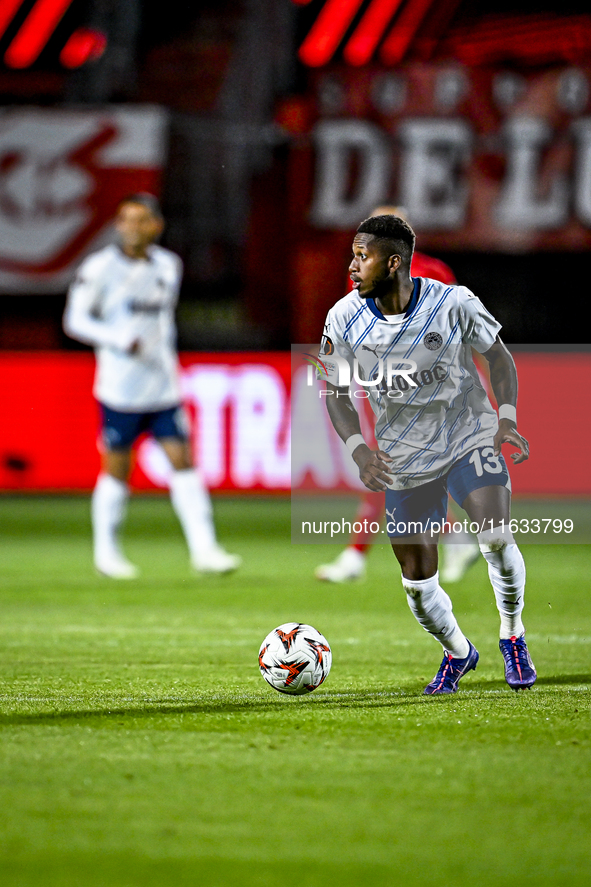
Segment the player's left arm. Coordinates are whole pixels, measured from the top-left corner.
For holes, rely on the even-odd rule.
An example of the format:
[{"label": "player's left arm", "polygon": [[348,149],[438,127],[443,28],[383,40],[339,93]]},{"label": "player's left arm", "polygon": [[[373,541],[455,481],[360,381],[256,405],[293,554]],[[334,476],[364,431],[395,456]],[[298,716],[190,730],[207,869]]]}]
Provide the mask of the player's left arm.
[{"label": "player's left arm", "polygon": [[[517,403],[518,384],[516,367],[512,356],[498,335],[490,349],[482,353],[489,366],[491,386],[498,405],[508,405],[515,408]],[[494,455],[500,455],[502,443],[509,443],[516,447],[520,452],[510,454],[514,465],[529,459],[529,445],[527,440],[518,432],[516,419],[505,417],[499,419],[499,427],[494,439]]]}]

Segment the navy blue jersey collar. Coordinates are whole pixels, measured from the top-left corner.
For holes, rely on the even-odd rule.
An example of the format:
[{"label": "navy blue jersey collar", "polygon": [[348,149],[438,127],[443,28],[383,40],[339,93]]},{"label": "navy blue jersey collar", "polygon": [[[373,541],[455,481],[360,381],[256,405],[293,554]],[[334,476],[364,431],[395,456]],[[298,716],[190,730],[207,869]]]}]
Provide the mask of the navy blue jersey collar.
[{"label": "navy blue jersey collar", "polygon": [[[413,291],[411,295],[410,301],[403,317],[409,317],[412,313],[417,305],[419,294],[419,278],[412,278],[413,282]],[[377,306],[374,299],[369,298],[365,301],[371,312],[377,317],[382,320],[386,319]]]}]

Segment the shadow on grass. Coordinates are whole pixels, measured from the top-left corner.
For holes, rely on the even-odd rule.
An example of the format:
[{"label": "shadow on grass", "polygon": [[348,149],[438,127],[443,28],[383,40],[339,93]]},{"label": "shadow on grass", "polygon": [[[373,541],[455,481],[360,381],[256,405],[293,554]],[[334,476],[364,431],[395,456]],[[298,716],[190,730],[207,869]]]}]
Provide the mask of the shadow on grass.
[{"label": "shadow on grass", "polygon": [[591,674],[574,674],[570,675],[538,676],[537,683],[539,685],[551,685],[556,684],[560,685],[575,684],[591,684]]},{"label": "shadow on grass", "polygon": [[[591,674],[567,674],[569,675],[538,676],[533,688],[542,686],[591,684]],[[474,680],[470,681],[469,686],[471,690],[487,691],[496,690],[509,689],[504,679],[497,680],[480,681]],[[462,689],[468,689],[468,684],[462,685]]]},{"label": "shadow on grass", "polygon": [[225,701],[220,699],[201,702],[173,703],[167,701],[143,703],[138,699],[138,707],[105,707],[96,709],[0,714],[0,726],[28,725],[41,724],[52,725],[80,720],[86,722],[98,719],[116,720],[120,718],[149,719],[155,716],[248,714],[266,712],[277,714],[287,713],[297,706],[299,711],[313,707],[325,709],[363,709],[406,706],[419,703],[425,698],[421,696],[421,691],[404,693],[383,691],[371,693],[347,692],[324,694],[313,699],[309,696],[278,699],[270,697],[268,701],[256,698],[239,702]]},{"label": "shadow on grass", "polygon": [[[277,714],[290,711],[286,706],[298,706],[299,712],[313,707],[325,710],[368,709],[388,708],[401,709],[423,704],[444,703],[452,699],[468,698],[492,691],[509,691],[504,679],[484,681],[472,681],[461,688],[460,695],[429,697],[423,696],[423,684],[407,690],[366,692],[348,691],[322,694],[313,698],[309,696],[279,699],[271,695],[268,700],[255,697],[241,701],[214,699],[201,702],[179,702],[153,701],[143,704],[138,699],[138,707],[105,707],[96,709],[0,714],[0,726],[45,725],[49,726],[84,721],[115,722],[120,719],[148,720],[156,716],[249,714],[267,712]],[[591,684],[591,673],[539,677],[535,687]]]}]

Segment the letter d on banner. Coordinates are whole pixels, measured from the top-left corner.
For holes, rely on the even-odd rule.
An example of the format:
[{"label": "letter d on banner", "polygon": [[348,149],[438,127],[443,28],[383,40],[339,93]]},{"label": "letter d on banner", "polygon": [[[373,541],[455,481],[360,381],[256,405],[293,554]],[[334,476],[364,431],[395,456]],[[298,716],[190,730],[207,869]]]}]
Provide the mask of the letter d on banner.
[{"label": "letter d on banner", "polygon": [[[387,140],[379,129],[373,124],[357,120],[323,121],[316,126],[313,134],[316,147],[316,165],[311,220],[318,227],[344,230],[356,227],[373,206],[383,201],[383,195],[388,193],[388,187],[390,152]],[[352,197],[346,195],[349,187],[351,158],[356,154],[359,160],[359,173]]]}]

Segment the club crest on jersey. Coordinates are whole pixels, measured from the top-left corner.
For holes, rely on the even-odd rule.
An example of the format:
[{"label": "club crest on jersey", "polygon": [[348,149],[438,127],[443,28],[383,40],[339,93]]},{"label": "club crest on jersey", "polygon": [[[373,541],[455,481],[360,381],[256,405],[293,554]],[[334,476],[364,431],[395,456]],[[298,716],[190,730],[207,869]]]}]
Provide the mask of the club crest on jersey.
[{"label": "club crest on jersey", "polygon": [[428,350],[433,351],[439,350],[442,346],[443,342],[443,338],[439,333],[435,332],[430,332],[425,335],[423,342],[425,346]]}]

